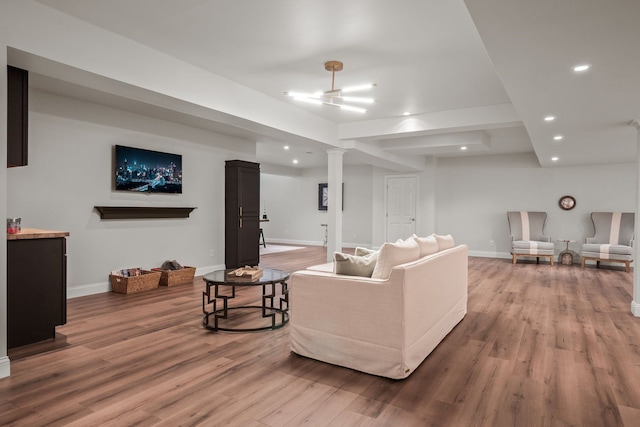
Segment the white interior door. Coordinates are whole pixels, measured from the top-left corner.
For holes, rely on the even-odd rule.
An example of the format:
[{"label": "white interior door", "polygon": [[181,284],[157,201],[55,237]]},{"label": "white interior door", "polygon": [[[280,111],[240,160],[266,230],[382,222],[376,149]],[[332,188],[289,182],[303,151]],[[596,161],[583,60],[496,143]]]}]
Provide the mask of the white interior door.
[{"label": "white interior door", "polygon": [[390,242],[394,242],[400,239],[406,239],[416,232],[416,210],[417,188],[417,177],[413,176],[404,176],[392,177],[385,177],[386,185],[385,191],[386,195],[386,241]]}]

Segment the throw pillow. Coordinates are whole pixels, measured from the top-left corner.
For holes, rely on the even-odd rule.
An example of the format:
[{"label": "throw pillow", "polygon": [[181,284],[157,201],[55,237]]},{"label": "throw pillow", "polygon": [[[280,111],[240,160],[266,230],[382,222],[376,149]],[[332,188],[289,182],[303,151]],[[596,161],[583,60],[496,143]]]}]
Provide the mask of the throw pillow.
[{"label": "throw pillow", "polygon": [[356,256],[365,256],[373,254],[378,252],[378,251],[371,249],[364,248],[360,247],[356,247],[354,254]]},{"label": "throw pillow", "polygon": [[334,253],[335,271],[336,274],[355,276],[371,277],[373,271],[375,267],[377,259],[377,254],[373,254],[365,256],[357,256],[336,252]]},{"label": "throw pillow", "polygon": [[438,243],[438,251],[440,251],[451,248],[455,246],[454,238],[450,235],[452,234],[444,235],[439,235],[434,233],[432,236],[434,236]]},{"label": "throw pillow", "polygon": [[417,242],[413,239],[409,239],[401,243],[384,243],[379,251],[377,263],[372,274],[372,278],[388,279],[390,275],[391,270],[394,266],[417,260],[420,256],[420,249]]},{"label": "throw pillow", "polygon": [[425,237],[419,237],[415,234],[411,237],[418,243],[420,250],[420,257],[422,257],[438,252],[439,245],[437,239],[433,235]]}]

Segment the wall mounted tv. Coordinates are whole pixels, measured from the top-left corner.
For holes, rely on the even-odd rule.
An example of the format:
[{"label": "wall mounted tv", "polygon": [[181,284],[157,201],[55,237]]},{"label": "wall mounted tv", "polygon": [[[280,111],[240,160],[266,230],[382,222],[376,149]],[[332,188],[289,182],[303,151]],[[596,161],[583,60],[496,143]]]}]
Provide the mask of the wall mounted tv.
[{"label": "wall mounted tv", "polygon": [[121,191],[182,194],[182,155],[166,153],[131,147],[115,145],[115,190]]}]

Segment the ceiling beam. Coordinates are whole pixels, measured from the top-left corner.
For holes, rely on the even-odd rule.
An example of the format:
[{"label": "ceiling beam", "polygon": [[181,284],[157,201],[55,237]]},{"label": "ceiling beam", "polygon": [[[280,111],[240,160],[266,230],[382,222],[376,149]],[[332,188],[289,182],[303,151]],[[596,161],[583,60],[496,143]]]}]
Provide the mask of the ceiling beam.
[{"label": "ceiling beam", "polygon": [[477,130],[521,126],[522,121],[511,103],[495,105],[434,112],[410,116],[346,123],[339,125],[338,130],[338,138],[342,140],[356,140],[363,141],[412,137],[445,133]]}]

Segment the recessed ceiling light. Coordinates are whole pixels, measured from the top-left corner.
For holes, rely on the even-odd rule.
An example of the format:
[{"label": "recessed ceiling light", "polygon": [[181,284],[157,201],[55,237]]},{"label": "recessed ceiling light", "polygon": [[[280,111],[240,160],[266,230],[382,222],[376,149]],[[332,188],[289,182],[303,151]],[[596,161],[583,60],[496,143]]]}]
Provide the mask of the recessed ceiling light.
[{"label": "recessed ceiling light", "polygon": [[589,70],[591,67],[591,65],[587,64],[579,64],[581,65],[577,65],[572,68],[574,72],[583,72]]},{"label": "recessed ceiling light", "polygon": [[460,150],[467,150],[467,146],[462,146],[461,145]]},{"label": "recessed ceiling light", "polygon": [[556,117],[551,115],[549,116],[544,117],[544,120],[548,122],[553,121],[557,118]]},{"label": "recessed ceiling light", "polygon": [[557,141],[564,139],[563,138],[563,136],[561,135],[557,135],[552,138]]},{"label": "recessed ceiling light", "polygon": [[287,145],[286,145],[282,148],[285,150],[289,150],[290,147]]},{"label": "recessed ceiling light", "polygon": [[559,158],[557,157],[552,157],[551,160],[554,161],[554,162],[559,160]]},{"label": "recessed ceiling light", "polygon": [[299,163],[298,162],[298,160],[297,159],[293,159],[292,163],[293,162],[295,164]]},{"label": "recessed ceiling light", "polygon": [[402,114],[405,116],[409,116],[411,113],[408,111],[407,111]]}]

